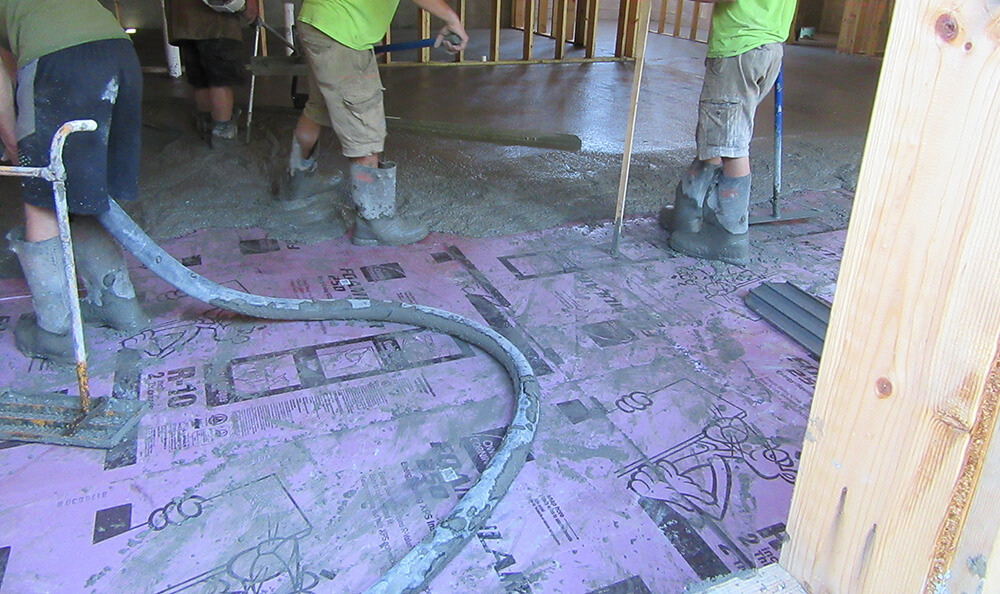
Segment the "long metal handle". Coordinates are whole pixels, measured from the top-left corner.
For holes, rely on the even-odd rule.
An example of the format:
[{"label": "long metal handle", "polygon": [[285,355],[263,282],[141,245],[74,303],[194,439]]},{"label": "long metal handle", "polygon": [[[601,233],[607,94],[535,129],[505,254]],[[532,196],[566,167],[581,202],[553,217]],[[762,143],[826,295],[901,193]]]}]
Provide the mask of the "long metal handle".
[{"label": "long metal handle", "polygon": [[38,177],[52,182],[54,190],[54,202],[64,266],[64,273],[69,292],[69,304],[71,320],[71,331],[79,392],[81,409],[85,414],[90,411],[91,404],[81,310],[78,298],[79,292],[69,224],[69,215],[65,189],[66,173],[62,154],[67,135],[76,132],[97,130],[97,123],[93,120],[75,120],[63,124],[54,135],[50,147],[50,164],[45,167],[0,167],[0,176]]},{"label": "long metal handle", "polygon": [[774,86],[774,162],[773,189],[771,201],[772,214],[775,219],[780,218],[780,195],[782,183],[782,145],[783,123],[783,66],[779,71]]}]

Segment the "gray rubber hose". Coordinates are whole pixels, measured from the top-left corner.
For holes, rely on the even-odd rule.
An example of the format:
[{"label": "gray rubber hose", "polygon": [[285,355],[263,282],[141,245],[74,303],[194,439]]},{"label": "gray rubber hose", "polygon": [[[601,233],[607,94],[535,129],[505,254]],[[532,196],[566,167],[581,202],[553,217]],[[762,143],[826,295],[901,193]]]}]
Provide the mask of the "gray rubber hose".
[{"label": "gray rubber hose", "polygon": [[539,386],[533,371],[525,356],[508,340],[490,328],[459,315],[442,310],[418,305],[366,299],[315,300],[266,297],[235,291],[212,282],[186,268],[151,240],[115,202],[111,201],[111,209],[97,217],[102,225],[136,258],[164,281],[187,294],[210,305],[252,317],[276,320],[357,320],[409,324],[448,334],[481,348],[503,364],[512,381],[516,399],[514,415],[500,447],[473,487],[462,497],[446,518],[440,521],[430,533],[366,591],[372,593],[408,593],[420,591],[463,547],[483,526],[523,466],[536,431],[539,411]]}]

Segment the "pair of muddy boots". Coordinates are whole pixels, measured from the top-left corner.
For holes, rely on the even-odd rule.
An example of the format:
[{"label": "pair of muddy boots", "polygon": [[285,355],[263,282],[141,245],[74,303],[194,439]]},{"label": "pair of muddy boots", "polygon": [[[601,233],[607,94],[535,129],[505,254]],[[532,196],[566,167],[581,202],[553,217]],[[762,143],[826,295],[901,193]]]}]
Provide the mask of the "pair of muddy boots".
[{"label": "pair of muddy boots", "polygon": [[[30,291],[34,315],[21,317],[15,328],[15,342],[18,350],[29,357],[46,359],[59,364],[73,364],[74,356],[71,329],[70,293],[64,270],[60,239],[56,237],[38,242],[25,242],[23,228],[17,228],[6,234],[11,250],[17,255]],[[87,293],[80,304],[84,322],[128,332],[137,332],[148,325],[148,320],[138,304],[121,249],[92,216],[76,216],[71,224],[76,267]]]},{"label": "pair of muddy boots", "polygon": [[[428,226],[418,221],[399,216],[396,194],[396,166],[394,162],[379,162],[378,167],[369,167],[353,163],[349,165],[350,182],[349,194],[357,213],[352,243],[363,246],[388,245],[407,245],[421,240],[429,234]],[[291,208],[315,200],[320,194],[337,189],[340,185],[340,178],[323,178],[316,173],[315,148],[310,158],[302,158],[298,142],[293,140],[289,166],[280,182],[278,198],[284,208]]]},{"label": "pair of muddy boots", "polygon": [[698,258],[722,261],[742,266],[749,262],[749,232],[748,220],[751,174],[741,177],[728,177],[723,174],[721,165],[715,165],[695,159],[676,187],[674,207],[663,209],[660,214],[660,225],[670,233],[669,244],[675,251]]}]

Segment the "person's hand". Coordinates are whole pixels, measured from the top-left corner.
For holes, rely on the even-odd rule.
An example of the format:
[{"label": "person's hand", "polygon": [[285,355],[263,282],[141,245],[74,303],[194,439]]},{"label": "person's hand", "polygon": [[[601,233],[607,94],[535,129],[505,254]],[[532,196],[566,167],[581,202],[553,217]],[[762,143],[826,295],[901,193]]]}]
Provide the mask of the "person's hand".
[{"label": "person's hand", "polygon": [[[449,22],[439,32],[435,41],[434,47],[440,47],[443,45],[448,52],[452,54],[456,54],[465,49],[469,40],[469,37],[461,22],[462,21],[456,20]],[[459,38],[456,41],[455,37]]]},{"label": "person's hand", "polygon": [[258,0],[246,0],[246,4],[244,9],[241,13],[242,16],[248,24],[253,25],[257,20],[259,16],[259,5]]},{"label": "person's hand", "polygon": [[4,152],[2,156],[2,162],[8,162],[14,166],[19,166],[18,149],[16,140],[12,138],[7,138],[8,135],[4,134],[3,143]]}]

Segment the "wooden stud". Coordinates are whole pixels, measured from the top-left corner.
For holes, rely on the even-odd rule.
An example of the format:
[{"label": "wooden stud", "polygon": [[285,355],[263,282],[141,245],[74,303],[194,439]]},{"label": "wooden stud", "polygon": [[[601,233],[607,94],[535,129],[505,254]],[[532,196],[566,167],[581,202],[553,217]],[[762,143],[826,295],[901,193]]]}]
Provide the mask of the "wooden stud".
[{"label": "wooden stud", "polygon": [[632,56],[629,50],[628,41],[629,35],[630,19],[635,0],[619,0],[619,6],[616,39],[615,56],[620,57]]},{"label": "wooden stud", "polygon": [[[387,64],[392,63],[391,52],[384,52],[381,56],[382,63]],[[386,45],[391,44],[391,24],[390,27],[386,32],[383,38],[382,43]]]},{"label": "wooden stud", "polygon": [[596,0],[579,0],[576,5],[576,9],[575,28],[573,36],[574,45],[578,47],[586,47],[586,42],[588,38],[589,11],[592,3],[596,3]]},{"label": "wooden stud", "polygon": [[[268,49],[267,34],[262,31],[260,38],[260,55],[265,57],[268,56]],[[263,22],[265,21],[264,6],[264,0],[250,0],[258,2],[258,18]]]},{"label": "wooden stud", "polygon": [[[883,63],[793,498],[781,565],[811,592],[882,592],[997,591],[1000,534],[995,495],[1000,487],[1000,455],[994,442],[1000,397],[1000,233],[999,169],[991,165],[1000,159],[1000,72],[994,61],[1000,10],[991,0],[971,0],[958,4],[942,4],[933,0],[896,3],[891,34]],[[947,588],[960,578],[966,586]]]},{"label": "wooden stud", "polygon": [[[466,21],[466,7],[467,3],[466,0],[458,0],[456,10],[460,20],[464,25]],[[453,62],[463,62],[465,58],[465,49],[454,55]]]},{"label": "wooden stud", "polygon": [[692,20],[688,38],[691,40],[696,40],[698,32],[699,26],[701,3],[699,2],[692,2],[693,8]]},{"label": "wooden stud", "polygon": [[566,42],[578,47],[576,35],[577,27],[576,21],[580,16],[579,6],[577,0],[567,0],[565,31],[565,36]]},{"label": "wooden stud", "polygon": [[660,12],[658,21],[657,32],[659,34],[663,34],[665,30],[666,20],[668,9],[668,0],[661,0],[660,7]]},{"label": "wooden stud", "polygon": [[555,44],[554,59],[560,59],[565,58],[567,7],[567,0],[555,0],[554,26],[555,36]]},{"label": "wooden stud", "polygon": [[585,44],[585,58],[594,60],[596,52],[597,26],[597,22],[599,14],[599,0],[588,0],[587,4],[589,9],[587,13],[587,34]]},{"label": "wooden stud", "polygon": [[[431,37],[431,16],[429,12],[422,9],[418,9],[420,39],[425,39]],[[426,63],[430,61],[430,48],[420,48],[418,51],[418,63]]]},{"label": "wooden stud", "polygon": [[635,61],[625,140],[615,214],[615,223],[611,251],[612,255],[617,257],[623,222],[635,126],[639,93],[644,62],[644,57],[648,35],[651,12],[651,0],[639,0],[637,8],[637,22],[639,26],[638,45],[636,51]]},{"label": "wooden stud", "polygon": [[683,13],[684,4],[685,0],[677,0],[676,5],[676,13],[675,17],[673,33],[673,37],[680,37],[681,26]]},{"label": "wooden stud", "polygon": [[512,12],[511,19],[512,23],[511,26],[515,29],[523,29],[525,25],[524,15],[526,11],[526,5],[529,0],[512,0],[511,7]]},{"label": "wooden stud", "polygon": [[[491,18],[489,60],[495,61],[500,59],[500,43],[501,21],[501,4],[502,0],[494,0],[491,12]],[[515,0],[515,4],[518,2]]]},{"label": "wooden stud", "polygon": [[531,60],[533,56],[534,33],[535,23],[535,15],[537,7],[536,0],[526,0],[525,4],[523,48],[523,60]]},{"label": "wooden stud", "polygon": [[536,32],[543,35],[548,33],[549,13],[550,9],[549,0],[538,0],[538,14]]}]

